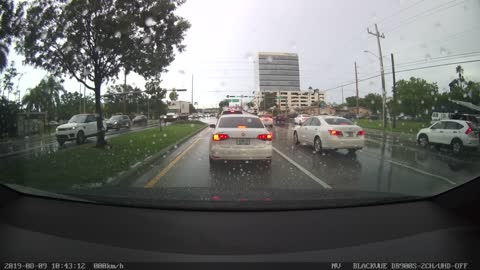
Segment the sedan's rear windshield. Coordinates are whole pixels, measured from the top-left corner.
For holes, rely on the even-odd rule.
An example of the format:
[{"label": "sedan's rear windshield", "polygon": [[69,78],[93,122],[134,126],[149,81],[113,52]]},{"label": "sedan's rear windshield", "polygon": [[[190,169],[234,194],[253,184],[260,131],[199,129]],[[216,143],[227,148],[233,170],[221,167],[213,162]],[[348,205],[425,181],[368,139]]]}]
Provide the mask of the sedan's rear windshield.
[{"label": "sedan's rear windshield", "polygon": [[240,111],[224,111],[222,114],[224,115],[235,114],[244,114]]},{"label": "sedan's rear windshield", "polygon": [[354,125],[354,123],[347,119],[343,118],[326,118],[325,121],[330,125]]},{"label": "sedan's rear windshield", "polygon": [[238,127],[245,128],[264,128],[263,124],[262,123],[259,118],[251,117],[228,117],[220,119],[220,122],[218,126],[220,128],[240,128]]}]

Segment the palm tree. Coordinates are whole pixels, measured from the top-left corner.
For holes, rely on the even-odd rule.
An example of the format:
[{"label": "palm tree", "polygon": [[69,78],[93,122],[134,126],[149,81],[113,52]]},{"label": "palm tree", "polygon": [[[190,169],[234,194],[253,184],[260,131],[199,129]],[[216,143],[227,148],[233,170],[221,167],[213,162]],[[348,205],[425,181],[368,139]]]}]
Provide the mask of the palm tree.
[{"label": "palm tree", "polygon": [[66,93],[64,88],[60,81],[51,75],[46,78],[42,79],[38,85],[31,89],[28,89],[28,93],[23,98],[22,103],[26,105],[26,109],[30,111],[34,111],[43,112],[47,113],[47,118],[50,119],[54,116],[56,116],[58,107],[60,104],[60,93]]},{"label": "palm tree", "polygon": [[456,73],[458,73],[459,79],[459,81],[463,81],[464,80],[463,75],[464,69],[460,66],[462,65],[458,65],[456,68]]}]

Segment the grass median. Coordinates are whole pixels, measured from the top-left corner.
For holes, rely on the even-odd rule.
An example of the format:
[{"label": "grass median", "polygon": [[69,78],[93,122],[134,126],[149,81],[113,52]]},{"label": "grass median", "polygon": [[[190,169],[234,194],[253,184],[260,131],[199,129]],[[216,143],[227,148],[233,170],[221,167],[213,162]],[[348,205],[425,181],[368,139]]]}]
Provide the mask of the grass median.
[{"label": "grass median", "polygon": [[43,155],[36,158],[17,158],[2,160],[0,167],[0,182],[23,185],[36,188],[52,190],[68,189],[75,185],[84,186],[104,183],[110,178],[115,176],[119,173],[130,169],[136,164],[143,161],[148,157],[164,149],[173,145],[182,139],[193,134],[207,125],[198,121],[181,122],[162,128],[154,128],[125,134],[109,139],[110,149],[96,149],[92,143]]},{"label": "grass median", "polygon": [[[389,132],[408,134],[415,134],[421,129],[429,126],[431,124],[427,123],[418,121],[407,121],[401,120],[397,121],[396,128],[392,128],[391,123],[388,123],[387,127],[385,130]],[[382,120],[357,119],[356,121],[358,125],[364,128],[383,130]]]}]

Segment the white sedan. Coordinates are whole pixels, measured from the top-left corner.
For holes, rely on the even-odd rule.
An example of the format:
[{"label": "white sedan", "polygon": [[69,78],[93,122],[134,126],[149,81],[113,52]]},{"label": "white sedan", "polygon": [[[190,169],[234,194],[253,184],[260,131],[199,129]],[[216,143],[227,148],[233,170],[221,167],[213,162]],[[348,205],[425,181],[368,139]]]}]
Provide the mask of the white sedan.
[{"label": "white sedan", "polygon": [[302,114],[298,115],[298,116],[294,118],[294,123],[299,125],[304,123],[310,116],[305,114]]},{"label": "white sedan", "polygon": [[363,129],[346,118],[333,116],[314,116],[309,118],[300,126],[295,127],[293,133],[294,143],[297,144],[301,143],[306,144],[313,145],[316,152],[321,152],[324,150],[328,150],[347,149],[353,153],[358,150],[363,148],[365,143],[365,133]]},{"label": "white sedan", "polygon": [[216,125],[209,125],[213,129],[209,149],[209,157],[211,166],[218,160],[263,160],[270,164],[272,157],[272,144],[273,134],[269,132],[261,121],[258,116],[246,114],[232,114],[221,116]]}]

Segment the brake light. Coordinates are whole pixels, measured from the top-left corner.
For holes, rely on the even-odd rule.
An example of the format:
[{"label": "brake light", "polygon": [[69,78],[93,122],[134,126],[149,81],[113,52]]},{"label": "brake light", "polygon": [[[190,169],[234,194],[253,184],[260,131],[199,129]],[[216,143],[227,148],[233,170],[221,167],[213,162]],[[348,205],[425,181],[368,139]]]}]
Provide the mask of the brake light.
[{"label": "brake light", "polygon": [[261,134],[256,137],[261,140],[271,141],[273,138],[273,134],[271,133],[267,134]]},{"label": "brake light", "polygon": [[342,131],[336,130],[329,130],[327,131],[331,134],[329,135],[336,136],[343,136],[343,135]]},{"label": "brake light", "polygon": [[359,132],[358,130],[357,136],[364,136],[365,135],[365,131],[364,130],[360,130]]},{"label": "brake light", "polygon": [[229,135],[225,134],[214,134],[213,136],[213,140],[215,141],[219,141],[229,139]]},{"label": "brake light", "polygon": [[470,135],[468,134],[472,133],[473,129],[470,123],[468,122],[467,121],[468,128],[465,133],[466,135]]}]

